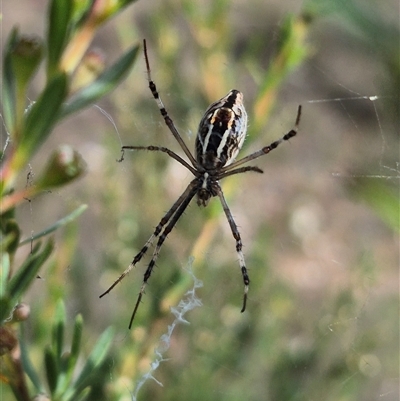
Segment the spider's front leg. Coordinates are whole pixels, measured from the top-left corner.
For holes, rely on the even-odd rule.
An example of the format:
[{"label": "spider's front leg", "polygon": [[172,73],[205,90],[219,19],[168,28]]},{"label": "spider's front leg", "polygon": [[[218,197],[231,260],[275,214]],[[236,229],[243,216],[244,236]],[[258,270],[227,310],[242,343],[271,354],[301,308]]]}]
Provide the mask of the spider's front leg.
[{"label": "spider's front leg", "polygon": [[239,258],[239,262],[243,279],[244,285],[243,305],[242,306],[241,312],[245,312],[247,301],[247,297],[250,281],[247,271],[244,256],[242,250],[242,243],[239,231],[228,206],[223,194],[221,187],[218,184],[217,191],[218,195],[232,232],[232,234],[236,241],[236,250]]},{"label": "spider's front leg", "polygon": [[149,84],[149,88],[156,102],[160,112],[167,126],[194,167],[198,164],[183,140],[174,124],[172,119],[169,115],[161,99],[156,86],[155,82],[152,80],[149,60],[147,50],[146,40],[143,40],[143,47]]},{"label": "spider's front leg", "polygon": [[125,150],[139,150],[156,151],[165,153],[172,158],[177,161],[189,170],[195,175],[196,175],[196,171],[194,168],[178,155],[174,152],[167,148],[158,146],[151,145],[149,146],[122,146],[121,149],[121,158],[116,161],[121,162],[124,160],[125,154]]}]

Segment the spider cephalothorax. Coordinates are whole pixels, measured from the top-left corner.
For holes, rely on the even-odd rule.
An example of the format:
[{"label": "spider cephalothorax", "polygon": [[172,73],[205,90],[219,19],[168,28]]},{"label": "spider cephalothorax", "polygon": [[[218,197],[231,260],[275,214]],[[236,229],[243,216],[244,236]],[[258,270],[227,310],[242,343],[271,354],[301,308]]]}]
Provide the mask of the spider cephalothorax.
[{"label": "spider cephalothorax", "polygon": [[242,249],[242,244],[240,234],[223,194],[219,181],[229,176],[250,171],[262,173],[261,169],[255,166],[240,166],[263,155],[267,154],[281,143],[296,135],[301,115],[301,106],[299,106],[294,128],[278,140],[239,160],[235,160],[243,144],[247,129],[247,115],[243,102],[243,95],[240,91],[233,89],[225,96],[209,106],[200,122],[196,138],[195,149],[195,158],[187,147],[168,114],[160,98],[155,83],[152,81],[145,40],[144,51],[150,90],[157,103],[166,124],[189,160],[190,164],[174,152],[165,147],[153,146],[122,146],[120,162],[124,159],[124,150],[144,150],[164,152],[188,169],[195,177],[189,184],[183,193],[163,217],[146,243],[127,268],[119,277],[100,297],[102,297],[111,291],[130,271],[143,257],[156,238],[158,238],[151,260],[145,272],[143,281],[134,310],[131,317],[129,329],[132,323],[162,246],[166,238],[193,198],[197,195],[197,205],[206,207],[211,198],[218,196],[236,242],[236,248],[244,284],[244,291],[242,313],[246,307],[248,288],[250,282]]}]

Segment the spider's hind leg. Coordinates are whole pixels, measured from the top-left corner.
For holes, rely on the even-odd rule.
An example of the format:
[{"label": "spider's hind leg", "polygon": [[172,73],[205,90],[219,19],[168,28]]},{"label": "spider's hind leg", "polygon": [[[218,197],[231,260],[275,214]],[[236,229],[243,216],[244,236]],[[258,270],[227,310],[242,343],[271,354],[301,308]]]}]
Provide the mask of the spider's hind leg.
[{"label": "spider's hind leg", "polygon": [[[142,248],[139,253],[135,256],[130,264],[126,269],[118,278],[105,292],[100,295],[100,299],[101,298],[110,292],[133,268],[143,257],[146,253],[148,249],[159,235],[162,231],[165,225],[172,220],[173,222],[177,213],[176,213],[189,196],[194,197],[191,194],[194,185],[192,181],[183,193],[173,205],[170,209],[163,217],[155,229],[153,233]],[[161,236],[166,232],[164,230]]]},{"label": "spider's hind leg", "polygon": [[179,207],[175,208],[174,213],[171,217],[168,223],[161,233],[158,240],[153,253],[152,258],[145,272],[141,288],[130,321],[129,325],[129,329],[131,328],[133,321],[140,303],[145,290],[145,288],[150,277],[159,255],[160,250],[166,238],[173,228],[183,213],[198,190],[197,185],[197,179],[194,179],[189,185],[185,191],[181,196],[177,202],[179,202]]},{"label": "spider's hind leg", "polygon": [[218,195],[220,199],[224,211],[230,226],[232,234],[236,241],[236,250],[239,258],[239,262],[243,279],[244,285],[243,305],[242,306],[241,312],[244,312],[246,308],[248,291],[250,282],[249,276],[248,275],[244,257],[242,250],[242,243],[239,231],[228,206],[223,194],[222,190],[218,185]]}]

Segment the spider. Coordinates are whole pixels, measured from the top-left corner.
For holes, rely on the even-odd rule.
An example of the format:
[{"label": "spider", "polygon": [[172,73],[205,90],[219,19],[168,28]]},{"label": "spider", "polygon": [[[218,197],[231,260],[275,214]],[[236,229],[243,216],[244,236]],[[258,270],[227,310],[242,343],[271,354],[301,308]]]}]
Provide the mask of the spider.
[{"label": "spider", "polygon": [[150,66],[145,39],[143,47],[149,87],[167,126],[177,141],[190,162],[189,163],[174,152],[165,147],[155,146],[122,146],[120,162],[124,160],[124,151],[129,150],[145,150],[165,153],[188,169],[195,177],[177,200],[162,218],[153,233],[125,271],[118,278],[99,298],[109,293],[132,269],[143,257],[156,238],[158,238],[151,260],[145,272],[140,291],[129,324],[130,330],[147,284],[157,260],[163,243],[193,198],[197,195],[197,205],[206,207],[211,197],[218,197],[221,203],[236,243],[236,249],[244,285],[244,292],[241,312],[245,312],[250,281],[243,254],[241,237],[225,198],[219,182],[226,177],[250,171],[264,173],[259,167],[242,165],[268,153],[297,134],[301,113],[301,106],[299,106],[294,127],[281,138],[253,153],[238,160],[235,159],[243,144],[247,129],[247,115],[243,102],[243,95],[239,90],[231,89],[228,94],[209,106],[200,122],[195,143],[195,157],[190,151],[176,128],[161,99],[151,75]]}]

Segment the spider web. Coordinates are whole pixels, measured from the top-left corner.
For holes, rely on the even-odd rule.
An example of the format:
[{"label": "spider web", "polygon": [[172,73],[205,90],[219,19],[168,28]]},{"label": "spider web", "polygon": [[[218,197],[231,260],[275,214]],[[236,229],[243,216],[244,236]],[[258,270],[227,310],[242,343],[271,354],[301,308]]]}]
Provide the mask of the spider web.
[{"label": "spider web", "polygon": [[[340,95],[320,97],[312,93],[310,97],[304,96],[298,99],[304,106],[302,129],[297,139],[292,141],[292,148],[300,149],[297,154],[289,153],[294,160],[291,172],[295,169],[304,169],[303,173],[308,179],[301,183],[305,185],[316,179],[334,182],[338,185],[360,179],[387,183],[398,190],[400,177],[400,161],[398,157],[398,127],[393,128],[386,115],[382,112],[388,99],[374,90],[363,93],[356,89],[344,78],[323,67],[313,67],[320,79],[328,82]],[[348,286],[355,293],[357,301],[351,308],[341,310],[336,314],[330,314],[330,309],[334,309],[329,303],[330,298],[316,298],[322,302],[321,307],[326,313],[321,315],[318,308],[312,309],[319,320],[310,324],[307,329],[313,328],[319,331],[319,337],[331,337],[338,353],[342,351],[346,356],[348,365],[352,367],[352,372],[338,383],[339,390],[353,385],[353,381],[356,376],[363,376],[372,381],[381,375],[385,377],[383,384],[377,391],[379,400],[386,401],[398,400],[398,375],[393,374],[397,368],[390,368],[391,362],[387,354],[380,355],[372,346],[370,352],[361,342],[375,325],[378,329],[374,333],[384,333],[383,327],[391,328],[387,320],[392,319],[398,322],[398,309],[390,309],[387,316],[377,319],[375,308],[388,293],[395,296],[398,289],[398,270],[389,264],[393,262],[393,257],[385,259],[383,253],[393,250],[393,246],[379,250],[382,261],[387,261],[388,265],[380,264],[378,272],[374,271],[361,281],[360,276],[342,273],[342,280],[354,280]],[[278,256],[273,261],[278,272],[273,274],[273,278],[286,276],[287,282],[293,281],[301,290],[299,294],[310,297],[311,301],[303,305],[307,307],[312,303],[312,293],[321,292],[325,287],[315,283],[324,283],[323,273],[333,280],[332,286],[338,288],[344,282],[331,275],[332,271],[345,272],[351,263],[340,256],[343,244],[332,250],[332,255],[322,253],[318,262],[322,261],[330,268],[321,272],[321,264],[315,262],[315,254],[322,249],[321,242],[314,242],[316,237],[326,235],[320,226],[333,225],[333,220],[324,221],[323,207],[326,203],[316,204],[315,197],[311,203],[306,199],[295,207],[288,224],[283,230],[291,230],[299,245],[305,251],[306,257],[299,262],[293,264],[294,270],[284,269],[292,259]],[[211,296],[207,296],[207,304],[205,295],[196,295],[195,291],[199,288],[199,279],[189,270],[188,274],[193,277],[194,285],[191,291],[185,295],[178,307],[172,310],[173,323],[166,327],[165,332],[160,338],[160,344],[154,351],[154,358],[145,374],[126,386],[126,391],[133,400],[139,399],[146,389],[151,386],[151,382],[162,383],[156,374],[163,375],[162,367],[172,363],[176,355],[168,353],[178,323],[183,323],[183,313],[201,305],[198,296],[203,299],[203,307],[211,314],[213,304]],[[318,141],[330,140],[334,132],[338,133],[332,142],[341,143],[354,155],[354,159],[338,157],[337,163],[333,162],[323,169],[324,154],[315,163],[319,166],[314,169],[310,169],[304,155],[308,155],[306,148],[315,145],[318,154]],[[356,201],[353,208],[339,196],[335,207],[327,217],[332,220],[335,210],[338,215],[344,203],[348,213],[355,212],[354,221],[365,219],[355,231],[353,241],[357,242],[359,238],[367,238],[360,230],[378,229],[387,241],[388,235],[369,213],[366,207]],[[253,213],[250,209],[247,196],[242,196],[232,208],[240,227],[249,254],[252,245],[258,238],[252,229]],[[80,148],[89,162],[91,178],[100,178],[103,172],[102,168],[107,160],[104,148],[97,145],[93,138]],[[45,221],[37,221],[37,216],[43,216],[42,207],[38,200],[28,200],[22,214],[25,221],[25,232],[32,236],[36,232],[47,225]],[[262,361],[258,361],[253,370],[246,372],[221,362],[203,348],[201,354],[193,356],[196,362],[206,359],[221,367],[221,371],[229,372],[233,377],[253,379]],[[111,107],[102,105],[89,112],[97,116],[99,111],[107,118],[110,130],[116,133],[111,140],[118,143],[115,148],[118,156],[118,147],[123,143],[119,133],[122,123],[113,121]],[[224,221],[220,221],[224,239],[218,250],[212,250],[207,265],[212,265],[212,255],[224,248],[229,264],[235,265],[231,234]],[[162,123],[154,105],[154,119],[149,122],[136,122],[135,131],[151,132]],[[308,361],[302,366],[298,361],[299,367],[300,387],[311,386],[307,379],[307,373],[316,367]],[[85,244],[85,249],[90,250],[91,255],[96,254],[101,255],[101,248],[105,247],[101,236],[95,236],[93,240]],[[296,350],[300,347],[312,346],[308,343],[307,334],[293,336],[289,342],[289,349]],[[92,265],[87,276],[92,282],[98,280],[99,272],[94,266],[98,264],[100,258],[88,255],[88,265]],[[262,303],[269,307],[268,299],[261,291],[251,288],[250,300],[253,304]],[[72,199],[73,189],[47,194],[44,198],[65,202],[64,195],[66,192]],[[359,110],[370,110],[369,120],[374,122],[367,132]],[[126,265],[126,260],[130,260],[134,252],[127,250],[120,257],[119,262],[121,266]],[[231,331],[234,324],[226,317],[221,316],[221,323],[226,331]],[[178,182],[182,177],[182,170],[177,171],[175,166],[168,167],[169,177],[178,176]],[[130,236],[137,228],[127,227],[128,223],[119,227],[124,236]],[[392,353],[398,356],[398,342],[385,343],[384,339],[382,346],[393,347]],[[272,132],[279,132],[280,127],[284,131],[289,120],[285,114],[284,119],[280,119],[278,131],[273,129]],[[281,236],[282,253],[289,253],[289,243]],[[26,185],[30,185],[30,181],[35,172],[35,165],[30,165]],[[371,156],[371,162],[366,174],[362,158]],[[298,312],[299,321],[308,319],[309,315],[300,308]],[[131,167],[122,166],[122,173],[132,179]],[[105,319],[104,313],[95,310],[93,320]],[[270,209],[269,214],[258,219],[269,221],[277,209]],[[279,180],[273,180],[265,185],[269,189],[279,185]],[[128,318],[129,312],[126,303],[120,295],[119,299]],[[98,308],[97,299],[90,302],[86,310]],[[369,401],[373,399],[361,391],[360,399]],[[113,367],[109,367],[113,382],[117,381]],[[249,341],[240,339],[241,346],[245,348],[249,346]],[[81,311],[76,301],[72,308],[76,312]],[[312,125],[310,121],[318,117],[319,125]],[[352,67],[361,72],[361,66],[354,63]],[[263,160],[260,164],[269,166],[270,160]],[[187,314],[184,321],[191,321],[191,314]],[[96,231],[92,227],[86,230],[86,234]],[[134,280],[140,282],[140,271]],[[53,221],[53,216],[49,212],[48,221]],[[327,399],[331,399],[329,393],[332,389],[327,389]],[[366,148],[371,148],[371,153],[364,153]],[[260,178],[256,177],[251,183],[259,182]],[[225,314],[231,315],[230,309],[225,309]],[[353,142],[345,140],[351,137],[356,138]],[[362,157],[357,157],[361,146]],[[295,193],[300,194],[301,190],[298,186]],[[167,387],[169,383],[163,380],[163,386]],[[334,109],[334,113],[328,112],[328,108]],[[265,191],[261,189],[261,196],[265,196]],[[206,332],[202,326],[196,329]],[[230,393],[225,393],[220,395],[228,397]],[[338,146],[337,151],[343,151],[342,147]],[[370,258],[366,249],[365,258]],[[206,283],[206,287],[210,287],[213,283]],[[290,176],[283,183],[290,182]],[[389,99],[394,104],[397,99]],[[92,246],[95,242],[102,245]],[[64,284],[69,285],[66,277]],[[295,76],[293,82],[300,79]],[[127,335],[124,341],[130,341]],[[323,135],[324,128],[328,132]],[[190,212],[197,213],[194,208]],[[92,223],[87,221],[88,227]],[[316,246],[313,251],[309,249]],[[311,262],[306,261],[314,258]],[[200,273],[195,274],[202,277]]]},{"label": "spider web", "polygon": [[[321,111],[314,111],[314,106],[333,105],[338,104],[343,111],[344,118],[357,134],[364,145],[370,143],[375,153],[374,164],[370,166],[372,173],[364,173],[348,172],[352,170],[357,171],[357,159],[352,165],[344,167],[342,171],[324,171],[323,175],[328,179],[328,174],[335,180],[363,179],[372,180],[382,180],[398,188],[400,176],[400,161],[393,156],[393,148],[399,145],[390,132],[391,128],[382,120],[381,113],[382,104],[387,98],[378,94],[363,94],[338,81],[334,80],[337,87],[342,91],[347,92],[349,96],[344,96],[321,99],[314,98],[303,102],[306,106],[302,125],[307,127],[307,114],[312,116]],[[340,312],[341,318],[336,319],[327,312],[326,316],[316,323],[319,327],[321,337],[334,337],[333,343],[340,351],[346,353],[352,364],[357,364],[357,368],[338,384],[339,391],[353,385],[353,381],[356,376],[363,376],[372,381],[378,376],[386,371],[385,361],[372,350],[368,353],[360,345],[360,339],[366,331],[364,326],[370,324],[385,324],[373,321],[369,312],[373,310],[380,293],[388,287],[388,280],[396,279],[397,273],[389,266],[388,275],[377,280],[373,277],[368,277],[364,283],[355,283],[353,289],[357,294],[357,301],[352,309]],[[363,138],[364,131],[354,111],[360,103],[371,104],[375,125],[372,130],[375,134],[374,138]],[[389,401],[398,399],[398,376],[388,376],[378,392],[379,399]],[[160,383],[154,376],[162,361],[168,364],[170,362],[156,350],[155,359],[151,364],[150,372],[140,378],[136,387],[136,391],[132,399],[136,400],[142,385],[150,379]],[[160,342],[168,349],[172,334],[169,326],[167,333],[161,337]],[[292,221],[294,231],[304,229],[304,224],[309,224],[312,217],[312,211],[305,223]],[[347,269],[345,263],[338,258],[332,258],[330,264],[336,265],[340,269]],[[228,365],[222,365],[220,369],[230,371],[232,375],[243,376],[243,372],[233,371]],[[304,337],[296,345],[296,339],[293,340],[293,347],[297,347],[303,344]],[[200,358],[208,358],[215,363],[220,363],[211,356],[204,356]],[[329,73],[319,69],[321,75],[329,78]],[[230,235],[229,230],[225,229],[224,235],[229,241]],[[306,378],[300,380],[305,387],[309,385]],[[304,372],[315,367],[305,365]],[[245,220],[244,213],[240,213],[240,218]],[[389,285],[390,290],[395,295],[393,287]],[[368,395],[364,394],[364,399],[369,400]],[[299,137],[303,137],[306,133],[300,133]],[[246,348],[246,341],[241,345]],[[253,292],[252,297],[258,297]],[[393,316],[397,321],[399,316]],[[299,214],[305,210],[298,210]],[[296,264],[297,269],[301,268]]]},{"label": "spider web", "polygon": [[[341,319],[335,319],[327,313],[318,323],[321,337],[332,337],[334,345],[357,364],[358,368],[345,379],[341,380],[338,386],[341,390],[351,385],[356,376],[364,376],[372,380],[385,370],[385,362],[374,352],[365,352],[359,344],[365,325],[371,321],[370,310],[374,308],[377,296],[387,285],[386,281],[377,282],[375,278],[367,276],[366,283],[355,283],[353,289],[357,294],[357,301],[351,309],[341,313]],[[347,121],[358,135],[363,136],[363,129],[354,115],[354,106],[360,102],[371,103],[375,124],[374,131],[379,140],[365,140],[372,143],[377,155],[375,159],[376,165],[371,167],[376,173],[366,174],[350,173],[346,170],[357,170],[357,166],[345,167],[345,172],[333,171],[328,172],[334,180],[364,179],[373,180],[382,180],[398,187],[400,178],[399,161],[393,159],[391,152],[393,138],[385,131],[390,129],[385,128],[377,104],[384,101],[386,97],[374,94],[364,95],[349,88],[339,82],[334,83],[350,95],[346,97],[337,97],[307,100],[305,109],[311,116],[313,107],[325,104],[338,104],[343,110],[343,114]],[[145,383],[149,386],[149,381],[155,381],[158,385],[164,386],[156,377],[156,370],[160,368],[162,362],[168,364],[173,357],[165,358],[164,354],[169,348],[175,327],[179,320],[180,314],[173,308],[172,313],[176,318],[160,339],[160,345],[154,350],[154,360],[150,365],[150,370],[137,380],[132,395],[132,400],[140,399],[139,392]],[[301,237],[306,225],[313,221],[312,211],[300,207],[293,213],[292,226],[293,231]],[[388,377],[379,392],[379,399],[386,400],[395,400],[398,396],[398,377]],[[190,291],[188,300],[182,300],[178,307],[189,310],[202,304],[194,294],[198,280],[190,270],[195,283],[194,288]],[[347,269],[346,265],[338,259],[333,259],[329,262],[341,269]],[[227,366],[222,365],[221,369],[229,371],[236,376],[244,374],[233,371]],[[299,347],[304,339],[298,339],[299,345],[293,340],[293,347]],[[301,215],[305,211],[307,219],[301,223]],[[302,381],[304,386],[309,386],[306,377]],[[229,240],[230,233],[226,228],[225,235]],[[304,372],[314,367],[305,365]],[[323,76],[327,75],[325,71],[319,70]],[[205,357],[213,361],[212,356]],[[327,170],[322,173],[327,177]],[[296,218],[300,214],[300,222]],[[243,348],[247,343],[243,342]]]},{"label": "spider web", "polygon": [[[349,123],[359,135],[363,136],[363,131],[350,109],[362,101],[371,104],[376,125],[374,131],[380,139],[380,146],[373,140],[373,145],[379,155],[376,161],[376,169],[373,165],[371,169],[377,172],[361,174],[344,171],[330,171],[332,179],[341,180],[356,179],[379,180],[388,181],[397,187],[400,176],[400,161],[387,161],[391,148],[397,145],[386,131],[377,104],[384,101],[384,97],[376,94],[363,95],[337,82],[338,87],[349,93],[349,97],[337,97],[322,99],[312,99],[305,102],[304,120],[307,120],[307,114],[314,114],[313,107],[328,104],[338,104],[342,109]],[[352,385],[352,380],[359,375],[364,375],[372,380],[385,369],[384,362],[374,352],[368,353],[359,350],[358,342],[363,330],[362,326],[368,324],[367,311],[373,307],[377,291],[381,291],[374,278],[359,288],[359,303],[352,313],[344,314],[343,319],[318,322],[326,328],[322,330],[324,336],[333,336],[338,347],[347,352],[347,356],[358,360],[358,369],[339,383],[339,387],[344,388]],[[194,286],[171,312],[175,318],[161,337],[159,346],[154,350],[154,359],[150,364],[149,371],[135,381],[131,395],[132,400],[139,400],[143,385],[150,386],[153,381],[162,386],[169,385],[157,378],[157,370],[164,364],[169,364],[174,355],[166,357],[175,328],[180,323],[186,323],[190,316],[183,319],[183,315],[195,307],[201,306],[201,302],[195,294],[195,290],[201,286],[198,279],[190,269],[187,273],[193,276]],[[398,377],[388,377],[384,385],[379,391],[379,400],[390,401],[398,399]],[[118,142],[122,143],[117,125],[109,114],[101,107],[95,106],[110,122],[118,136]],[[35,219],[35,202],[28,200],[28,205],[30,218],[28,219],[29,225],[36,226]],[[304,228],[305,222],[292,221],[294,233]],[[34,169],[30,166],[27,181],[28,186],[34,174]],[[223,246],[229,246],[230,232],[225,229],[224,236],[228,239]],[[341,261],[333,260],[331,262],[345,269]],[[240,213],[238,220],[245,219],[245,213]],[[307,213],[307,209],[302,211],[299,207],[298,214]],[[299,141],[303,140],[304,133],[300,133]],[[30,228],[32,236],[37,228]],[[255,298],[259,295],[252,292],[251,297]],[[232,371],[236,376],[244,373]],[[231,370],[227,365],[220,368]],[[308,385],[305,378],[302,385]],[[307,224],[310,222],[308,214]],[[306,365],[303,372],[307,372]],[[329,74],[321,71],[323,75]],[[252,242],[246,239],[246,243]],[[244,341],[243,347],[247,346]]]}]

